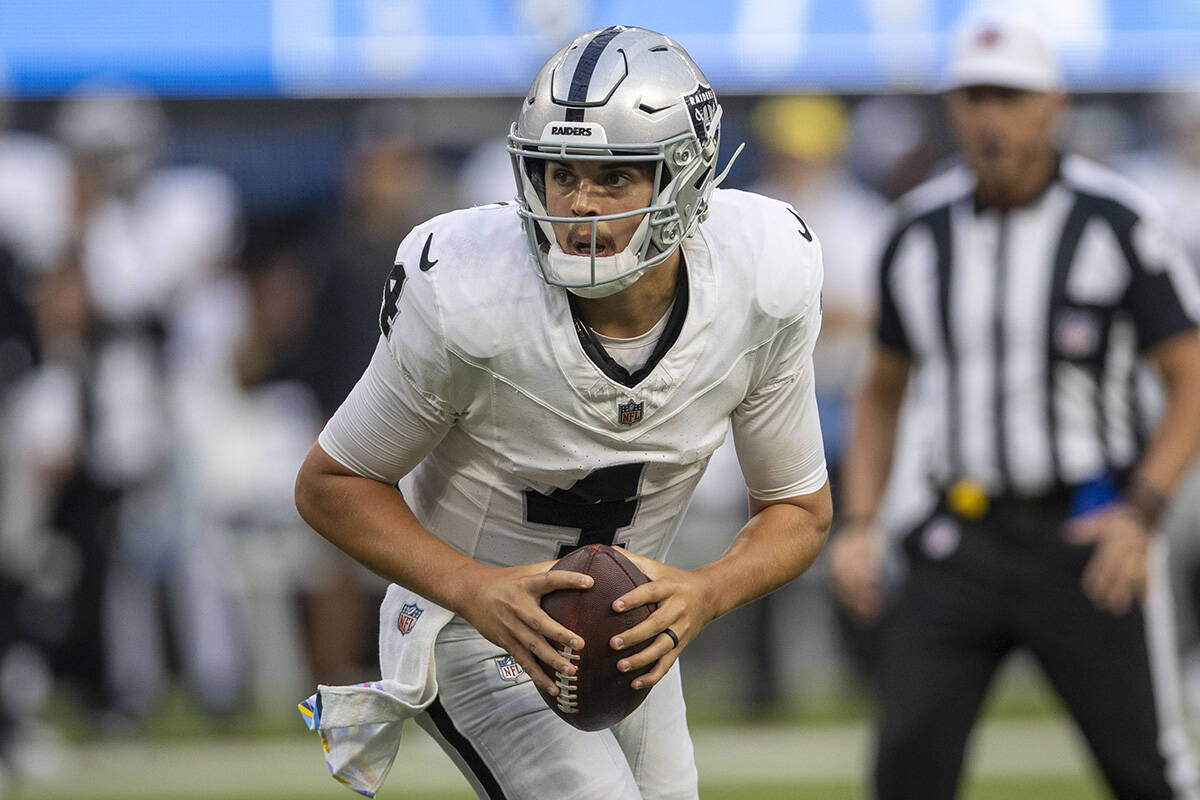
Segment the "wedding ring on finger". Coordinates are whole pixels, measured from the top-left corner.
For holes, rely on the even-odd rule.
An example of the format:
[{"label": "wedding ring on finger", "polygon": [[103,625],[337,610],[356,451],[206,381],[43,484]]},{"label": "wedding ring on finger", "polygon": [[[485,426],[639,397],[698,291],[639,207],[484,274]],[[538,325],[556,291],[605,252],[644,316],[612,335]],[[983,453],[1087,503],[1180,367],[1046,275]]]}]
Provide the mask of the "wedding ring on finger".
[{"label": "wedding ring on finger", "polygon": [[672,649],[676,648],[680,645],[680,640],[678,636],[672,629],[668,627],[663,632],[673,641],[673,645]]}]

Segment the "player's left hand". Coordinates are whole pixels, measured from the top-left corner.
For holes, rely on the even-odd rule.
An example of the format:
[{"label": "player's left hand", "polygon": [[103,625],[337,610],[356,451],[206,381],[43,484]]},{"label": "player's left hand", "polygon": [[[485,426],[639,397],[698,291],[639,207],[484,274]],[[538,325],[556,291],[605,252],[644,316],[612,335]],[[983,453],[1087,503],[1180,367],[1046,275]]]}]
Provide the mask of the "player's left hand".
[{"label": "player's left hand", "polygon": [[1080,517],[1067,524],[1066,533],[1068,541],[1081,545],[1094,545],[1094,550],[1085,568],[1082,581],[1083,590],[1097,608],[1121,615],[1129,610],[1134,602],[1144,603],[1147,586],[1147,553],[1151,534],[1134,510],[1123,504],[1114,505]]},{"label": "player's left hand", "polygon": [[[613,605],[614,611],[623,612],[652,602],[657,604],[657,609],[641,623],[608,643],[615,650],[633,649],[645,642],[653,640],[649,647],[621,659],[617,668],[627,672],[654,663],[654,669],[630,683],[636,689],[648,689],[662,679],[687,645],[715,615],[709,602],[711,595],[707,582],[695,572],[672,567],[628,551],[620,549],[650,580],[615,600]],[[678,636],[678,645],[665,631],[669,628]]]}]

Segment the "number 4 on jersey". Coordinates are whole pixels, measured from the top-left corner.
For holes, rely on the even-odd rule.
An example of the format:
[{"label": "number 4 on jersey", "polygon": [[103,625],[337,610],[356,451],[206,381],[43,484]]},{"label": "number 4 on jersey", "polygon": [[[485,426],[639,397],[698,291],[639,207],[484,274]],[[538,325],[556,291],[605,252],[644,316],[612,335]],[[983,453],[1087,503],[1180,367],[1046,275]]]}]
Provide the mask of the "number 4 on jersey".
[{"label": "number 4 on jersey", "polygon": [[557,558],[562,557],[576,548],[590,544],[623,544],[616,541],[618,531],[632,524],[639,502],[638,492],[645,464],[623,464],[599,469],[577,481],[568,489],[558,489],[547,495],[531,490],[525,490],[526,521],[531,522],[577,529],[581,532],[575,541],[560,544]]},{"label": "number 4 on jersey", "polygon": [[385,284],[379,322],[381,331],[385,338],[390,338],[393,323],[398,313],[398,305],[406,278],[405,269],[403,263],[396,263],[392,269]]}]

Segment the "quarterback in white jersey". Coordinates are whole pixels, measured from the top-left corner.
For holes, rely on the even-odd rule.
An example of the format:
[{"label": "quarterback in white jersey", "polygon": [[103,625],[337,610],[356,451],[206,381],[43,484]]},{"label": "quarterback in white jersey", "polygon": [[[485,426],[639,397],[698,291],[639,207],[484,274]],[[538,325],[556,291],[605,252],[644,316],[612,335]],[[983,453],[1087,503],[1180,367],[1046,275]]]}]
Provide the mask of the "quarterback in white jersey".
[{"label": "quarterback in white jersey", "polygon": [[[417,227],[402,241],[385,290],[379,343],[368,370],[320,436],[297,480],[297,504],[313,528],[394,583],[380,625],[385,686],[402,701],[445,746],[481,797],[690,798],[698,793],[676,659],[709,621],[788,582],[810,565],[824,543],[831,513],[810,358],[820,325],[821,252],[814,234],[790,206],[753,194],[715,189],[721,108],[702,73],[674,41],[643,29],[615,27],[586,33],[551,59],[536,78],[509,139],[519,191],[518,202],[452,212]],[[617,600],[618,611],[654,602],[658,609],[619,640],[584,642],[540,610],[540,596],[559,588],[588,588],[590,577],[547,568],[568,551],[592,542],[623,546],[651,581]],[[645,649],[622,661],[623,670],[654,665],[633,687],[653,692],[632,716],[608,731],[582,733],[556,718],[534,688],[558,693],[548,673],[576,668],[551,645]],[[661,564],[699,476],[731,424],[753,514],[722,557],[696,571]],[[331,742],[337,694],[324,686],[306,712]],[[334,774],[369,793],[391,762],[352,773]],[[430,636],[431,659],[413,649],[421,624]],[[403,495],[394,485],[412,472]]]}]

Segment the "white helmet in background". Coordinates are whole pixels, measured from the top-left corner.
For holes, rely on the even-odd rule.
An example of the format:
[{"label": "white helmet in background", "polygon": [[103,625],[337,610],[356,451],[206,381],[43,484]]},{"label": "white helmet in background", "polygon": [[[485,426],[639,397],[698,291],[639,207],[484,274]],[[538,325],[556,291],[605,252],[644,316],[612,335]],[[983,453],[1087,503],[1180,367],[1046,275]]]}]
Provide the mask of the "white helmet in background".
[{"label": "white helmet in background", "polygon": [[[532,248],[547,282],[588,298],[614,294],[636,281],[646,270],[665,260],[707,215],[710,193],[723,176],[715,176],[720,136],[721,108],[704,74],[678,44],[663,35],[641,28],[617,26],[587,32],[554,55],[537,74],[507,140],[517,183],[520,210]],[[649,206],[619,214],[591,216],[593,252],[589,256],[569,255],[559,247],[551,223],[581,221],[577,218],[549,216],[546,209],[545,164],[548,160],[648,164],[654,168],[656,190]],[[614,256],[595,256],[596,224],[644,214],[627,248]]]},{"label": "white helmet in background", "polygon": [[166,133],[166,117],[158,99],[148,92],[102,81],[80,85],[61,101],[55,116],[54,129],[56,137],[74,156],[100,172],[111,190],[122,192],[129,190],[145,177],[154,165],[164,144]]}]

